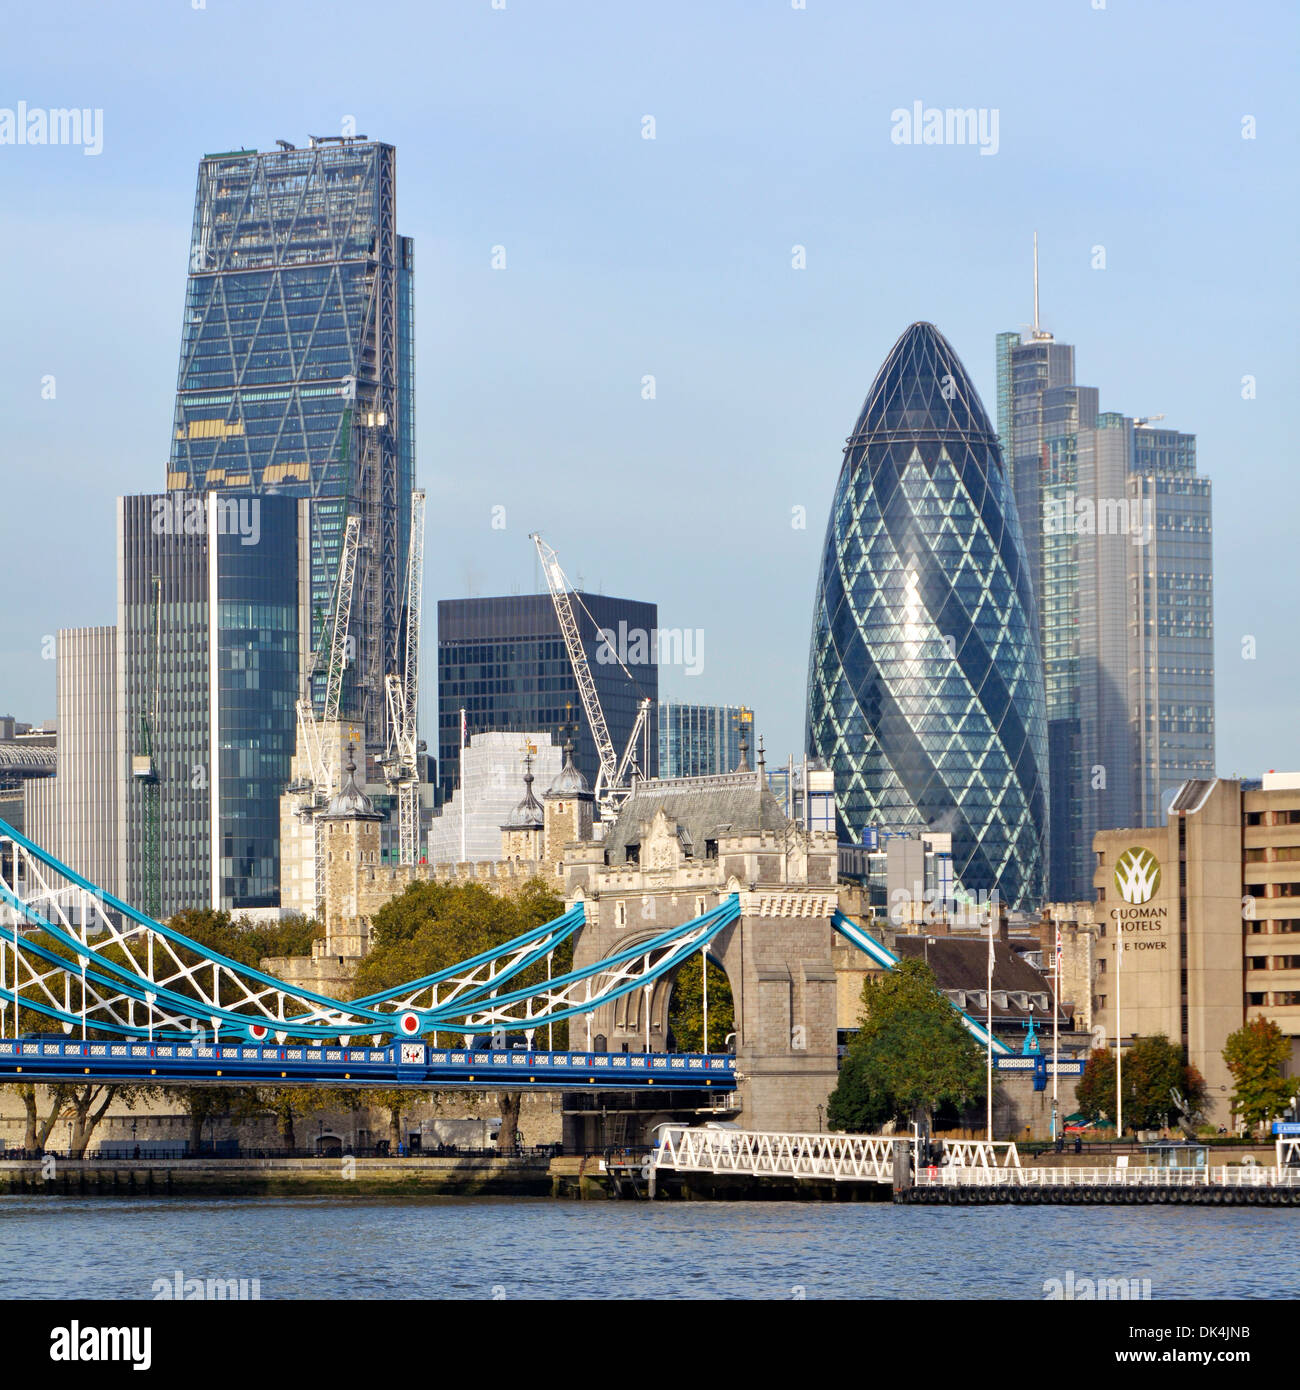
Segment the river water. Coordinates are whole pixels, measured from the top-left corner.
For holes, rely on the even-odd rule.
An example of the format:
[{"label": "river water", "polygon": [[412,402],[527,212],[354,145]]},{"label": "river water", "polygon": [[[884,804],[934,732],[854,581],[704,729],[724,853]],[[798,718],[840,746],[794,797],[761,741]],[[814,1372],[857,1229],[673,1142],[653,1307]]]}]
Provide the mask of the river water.
[{"label": "river water", "polygon": [[0,1197],[0,1298],[154,1298],[156,1281],[242,1279],[263,1299],[319,1298],[586,1299],[841,1299],[846,1298],[1043,1299],[1049,1280],[1148,1279],[1151,1299],[1294,1299],[1300,1289],[1300,1212],[1286,1209],[1169,1207],[896,1207],[889,1203],[577,1202],[515,1198],[68,1199],[18,1195]]}]

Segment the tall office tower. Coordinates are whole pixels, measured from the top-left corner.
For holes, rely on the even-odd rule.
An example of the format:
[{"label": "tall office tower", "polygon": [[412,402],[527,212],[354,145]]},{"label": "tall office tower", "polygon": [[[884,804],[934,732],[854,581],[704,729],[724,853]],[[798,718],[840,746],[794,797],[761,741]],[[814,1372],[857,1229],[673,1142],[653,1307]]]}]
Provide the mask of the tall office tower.
[{"label": "tall office tower", "polygon": [[167,494],[118,499],[117,745],[119,749],[117,879],[126,900],[157,918],[194,906],[229,910],[279,905],[279,807],[295,746],[295,702],[308,639],[309,501],[292,497]]},{"label": "tall office tower", "polygon": [[[367,747],[385,746],[384,674],[400,663],[402,580],[406,564],[414,465],[413,243],[395,232],[395,148],[360,137],[313,137],[305,150],[288,145],[269,153],[244,150],[206,156],[199,166],[172,443],[167,488],[244,495],[284,494],[311,499],[311,624],[316,647],[330,613],[346,517],[359,515],[363,530],[352,607],[356,655],[344,686],[342,713],[363,720]],[[319,662],[313,696],[323,703],[325,662]]]},{"label": "tall office tower", "polygon": [[59,630],[56,640],[57,730],[57,774],[52,778],[24,784],[33,791],[28,835],[86,879],[117,895],[118,858],[116,841],[118,778],[116,696],[117,687],[116,630],[112,627]]},{"label": "tall office tower", "polygon": [[[1050,792],[1048,892],[1053,901],[1077,901],[1092,896],[1094,833],[1117,826],[1158,823],[1166,797],[1187,777],[1213,774],[1213,667],[1210,647],[1209,484],[1195,477],[1194,439],[1100,410],[1097,390],[1074,383],[1074,351],[1036,323],[1028,339],[1008,332],[996,337],[1000,433],[1013,470],[1014,488],[1037,598],[1047,706]],[[1156,653],[1156,632],[1146,618],[1163,605],[1164,657]],[[1152,519],[1165,515],[1164,544]],[[1137,611],[1138,593],[1145,593],[1146,612]]]},{"label": "tall office tower", "polygon": [[1036,612],[1015,505],[995,436],[968,375],[952,348],[932,324],[916,322],[900,337],[874,380],[846,448],[828,525],[814,611],[808,694],[807,752],[824,759],[834,774],[841,839],[861,846],[874,831],[915,829],[951,834],[954,877],[967,892],[994,892],[1010,907],[1035,906],[1043,892],[1043,840],[1046,827],[1046,731]]},{"label": "tall office tower", "polygon": [[1135,687],[1131,693],[1138,748],[1135,794],[1140,825],[1160,825],[1182,780],[1214,777],[1215,763],[1212,523],[1211,480],[1196,475],[1196,436],[1154,427],[1141,419],[1128,430],[1132,452],[1128,482],[1129,510],[1150,540],[1134,549],[1130,582],[1129,657]]},{"label": "tall office tower", "polygon": [[[579,725],[575,761],[594,787],[600,763],[551,598],[541,595],[441,600],[438,605],[439,778],[444,803],[460,784],[461,710],[465,712],[465,733],[544,731],[562,746],[571,723]],[[655,776],[658,761],[654,714],[658,698],[658,637],[656,604],[575,592],[575,610],[579,632],[616,755],[621,757],[628,743],[643,697],[652,701],[650,722],[635,754],[642,776]]]},{"label": "tall office tower", "polygon": [[753,712],[745,706],[707,706],[665,701],[658,706],[658,776],[662,778],[703,776],[734,772],[740,764],[742,739],[748,749],[747,760],[750,767],[755,765]]}]

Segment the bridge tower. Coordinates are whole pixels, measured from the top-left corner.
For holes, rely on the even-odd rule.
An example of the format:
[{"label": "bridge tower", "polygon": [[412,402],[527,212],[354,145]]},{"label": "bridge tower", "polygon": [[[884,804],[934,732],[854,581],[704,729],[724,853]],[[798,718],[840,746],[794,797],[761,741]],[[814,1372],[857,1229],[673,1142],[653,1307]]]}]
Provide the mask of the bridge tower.
[{"label": "bridge tower", "polygon": [[[746,1129],[815,1132],[823,1125],[826,1100],[837,1079],[837,1019],[831,919],[837,907],[837,850],[831,832],[811,831],[787,819],[758,772],[742,771],[721,776],[659,780],[636,784],[605,840],[569,846],[565,857],[567,898],[584,903],[587,921],[574,952],[577,968],[605,958],[703,914],[734,893],[740,898],[741,919],[724,929],[709,947],[709,957],[726,972],[733,994],[739,1111],[732,1117]],[[666,1050],[673,981],[664,979],[597,1009],[590,1017],[591,1045],[625,1051]],[[570,1141],[600,1145],[585,1116],[573,1116]],[[570,1023],[572,1047],[587,1045],[586,1020]]]}]

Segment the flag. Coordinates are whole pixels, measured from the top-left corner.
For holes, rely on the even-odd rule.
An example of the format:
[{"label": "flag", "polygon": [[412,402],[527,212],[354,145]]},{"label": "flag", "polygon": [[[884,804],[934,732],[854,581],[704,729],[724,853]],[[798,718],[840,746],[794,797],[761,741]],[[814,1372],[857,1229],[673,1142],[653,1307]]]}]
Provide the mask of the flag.
[{"label": "flag", "polygon": [[460,713],[461,719],[461,746],[462,750],[467,746],[468,734],[468,729],[465,709],[461,709]]}]

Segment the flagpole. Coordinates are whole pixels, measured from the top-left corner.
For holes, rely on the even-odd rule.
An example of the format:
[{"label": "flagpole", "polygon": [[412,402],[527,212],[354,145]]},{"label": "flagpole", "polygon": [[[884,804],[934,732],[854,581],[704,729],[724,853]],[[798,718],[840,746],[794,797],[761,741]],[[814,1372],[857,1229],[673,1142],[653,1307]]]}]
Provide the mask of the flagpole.
[{"label": "flagpole", "polygon": [[459,788],[461,804],[460,811],[460,829],[461,833],[460,860],[462,864],[466,861],[466,798],[464,776],[464,757],[466,745],[466,714],[464,708],[460,709],[460,747]]},{"label": "flagpole", "polygon": [[707,946],[700,952],[702,981],[703,1017],[703,1052],[707,1055],[709,1051],[708,1038],[708,998],[707,975]]},{"label": "flagpole", "polygon": [[993,1056],[992,1051],[993,1029],[993,994],[992,990],[994,967],[994,921],[995,903],[991,900],[988,911],[989,933],[989,941],[986,1002],[987,1006],[986,1037],[986,1116],[987,1138],[989,1143],[993,1143]]},{"label": "flagpole", "polygon": [[1116,1116],[1117,1140],[1122,1141],[1122,1036],[1121,1017],[1122,991],[1121,987],[1123,943],[1122,934],[1122,925],[1117,919],[1116,962]]},{"label": "flagpole", "polygon": [[1061,939],[1060,918],[1055,921],[1055,989],[1053,1002],[1054,1010],[1053,1051],[1053,1080],[1051,1137],[1054,1142],[1057,1137],[1058,1120],[1059,1027],[1060,1009]]}]

